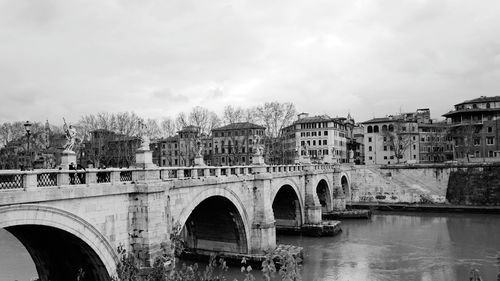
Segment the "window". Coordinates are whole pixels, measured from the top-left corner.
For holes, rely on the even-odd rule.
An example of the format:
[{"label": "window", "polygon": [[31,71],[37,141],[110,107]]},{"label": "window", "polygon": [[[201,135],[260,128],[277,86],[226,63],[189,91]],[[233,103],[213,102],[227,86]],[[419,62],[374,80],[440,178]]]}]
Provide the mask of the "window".
[{"label": "window", "polygon": [[313,146],[317,145],[316,144],[316,141],[314,139],[313,141]]},{"label": "window", "polygon": [[369,146],[369,151],[372,151],[372,146]]},{"label": "window", "polygon": [[327,140],[323,140],[323,145],[327,145]]},{"label": "window", "polygon": [[387,160],[387,156],[384,156],[384,160]]},{"label": "window", "polygon": [[327,136],[328,135],[328,131],[324,131],[324,136]]},{"label": "window", "polygon": [[478,145],[480,145],[480,139],[478,138],[474,138],[473,140],[473,144],[477,146]]},{"label": "window", "polygon": [[487,130],[488,133],[491,133],[493,131],[492,127],[488,127]]},{"label": "window", "polygon": [[387,146],[384,146],[383,149],[385,151],[387,151]]},{"label": "window", "polygon": [[372,142],[372,138],[370,136],[368,139],[368,142]]},{"label": "window", "polygon": [[494,145],[494,137],[487,137],[486,140],[487,145]]}]

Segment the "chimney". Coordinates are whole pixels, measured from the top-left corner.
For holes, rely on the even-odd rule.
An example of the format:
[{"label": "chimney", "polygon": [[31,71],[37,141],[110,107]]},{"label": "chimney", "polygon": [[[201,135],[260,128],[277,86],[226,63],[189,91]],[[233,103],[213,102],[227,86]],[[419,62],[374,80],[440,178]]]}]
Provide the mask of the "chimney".
[{"label": "chimney", "polygon": [[300,120],[304,118],[306,118],[310,115],[309,114],[304,112],[297,115],[298,120]]}]

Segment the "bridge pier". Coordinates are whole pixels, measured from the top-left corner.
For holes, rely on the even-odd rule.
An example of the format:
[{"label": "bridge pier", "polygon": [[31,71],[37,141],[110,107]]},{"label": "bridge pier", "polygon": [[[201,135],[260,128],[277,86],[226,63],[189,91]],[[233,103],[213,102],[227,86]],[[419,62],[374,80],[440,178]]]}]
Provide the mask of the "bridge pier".
[{"label": "bridge pier", "polygon": [[167,217],[167,207],[165,194],[168,190],[162,182],[157,180],[155,181],[149,180],[155,176],[151,172],[145,171],[137,171],[136,180],[137,192],[129,193],[129,242],[130,252],[134,254],[139,261],[142,267],[151,267],[156,259],[169,249],[170,237],[169,238],[170,226]]},{"label": "bridge pier", "polygon": [[311,169],[310,170],[311,165],[305,169],[309,172],[305,176],[305,219],[304,223],[301,228],[301,232],[306,235],[313,236],[332,236],[336,234],[340,231],[340,222],[336,221],[322,221],[322,207],[317,196],[315,183],[317,182],[316,178],[318,173]]},{"label": "bridge pier", "polygon": [[272,185],[271,183],[272,179],[272,175],[268,173],[255,174],[253,192],[254,212],[254,216],[251,228],[251,241],[250,246],[251,248],[249,252],[252,254],[261,254],[266,250],[272,249],[276,248],[276,232],[275,221],[273,212],[271,199]]}]

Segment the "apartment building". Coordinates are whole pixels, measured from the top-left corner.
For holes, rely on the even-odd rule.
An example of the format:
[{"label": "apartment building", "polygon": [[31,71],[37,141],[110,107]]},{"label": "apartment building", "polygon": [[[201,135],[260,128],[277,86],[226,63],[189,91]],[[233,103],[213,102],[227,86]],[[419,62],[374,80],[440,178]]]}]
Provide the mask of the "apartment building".
[{"label": "apartment building", "polygon": [[500,126],[500,96],[496,96],[490,97],[482,96],[475,99],[464,101],[455,105],[453,110],[443,115],[447,120],[450,127],[451,136],[455,144],[455,157],[460,161],[500,161],[500,146],[499,142]]},{"label": "apartment building", "polygon": [[347,126],[343,120],[338,118],[332,118],[327,115],[315,116],[310,117],[308,113],[301,113],[293,124],[283,129],[282,133],[285,151],[284,155],[285,159],[285,163],[290,164],[294,163],[299,157],[309,155],[312,162],[342,163],[347,162],[348,157],[346,136],[347,132]]},{"label": "apartment building", "polygon": [[211,161],[213,165],[218,166],[248,165],[252,163],[252,159],[257,140],[262,145],[264,145],[264,139],[265,127],[255,124],[247,122],[240,122],[238,123],[232,123],[218,128],[212,129],[212,141],[213,145]]},{"label": "apartment building", "polygon": [[408,162],[418,163],[419,159],[419,136],[417,119],[412,113],[400,114],[402,115],[376,118],[363,122],[364,128],[364,144],[365,164],[392,164]]}]

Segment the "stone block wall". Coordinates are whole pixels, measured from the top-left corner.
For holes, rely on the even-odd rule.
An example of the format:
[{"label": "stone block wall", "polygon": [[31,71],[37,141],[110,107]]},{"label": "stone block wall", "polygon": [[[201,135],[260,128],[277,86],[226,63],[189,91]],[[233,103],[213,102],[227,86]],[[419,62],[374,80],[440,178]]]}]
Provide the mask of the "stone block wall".
[{"label": "stone block wall", "polygon": [[448,189],[446,195],[448,201],[453,204],[476,205],[500,205],[500,167],[496,166],[487,167],[474,167],[458,169],[451,171]]},{"label": "stone block wall", "polygon": [[403,202],[412,203],[419,202],[424,198],[437,202],[444,202],[447,188],[450,170],[443,168],[381,168],[377,166],[357,166],[355,170],[351,171],[351,190],[357,194],[353,201],[368,202],[374,201],[391,202]]},{"label": "stone block wall", "polygon": [[394,166],[383,167],[375,166],[358,166],[352,172],[352,188],[358,195],[355,201],[359,202],[414,203],[423,202],[446,203],[472,205],[500,205],[500,164],[466,164],[452,166],[438,165]]}]

